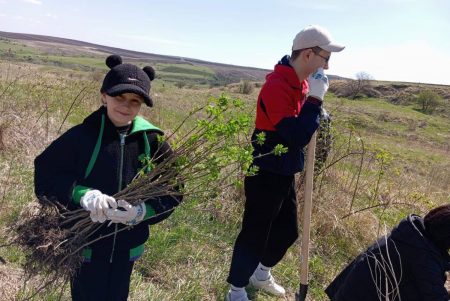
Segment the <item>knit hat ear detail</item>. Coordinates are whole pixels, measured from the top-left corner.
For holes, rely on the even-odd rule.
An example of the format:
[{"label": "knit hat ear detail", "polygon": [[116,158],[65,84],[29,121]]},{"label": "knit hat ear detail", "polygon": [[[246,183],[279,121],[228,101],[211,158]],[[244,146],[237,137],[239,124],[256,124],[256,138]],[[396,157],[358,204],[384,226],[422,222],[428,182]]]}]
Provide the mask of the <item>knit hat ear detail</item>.
[{"label": "knit hat ear detail", "polygon": [[153,81],[155,77],[155,70],[150,66],[145,66],[143,69],[143,70],[148,76],[151,82],[152,81]]},{"label": "knit hat ear detail", "polygon": [[135,65],[127,63],[122,63],[122,58],[118,55],[109,55],[106,60],[107,65],[110,69],[105,76],[100,92],[105,93],[110,96],[113,97],[126,93],[133,93],[141,96],[149,107],[153,106],[153,102],[150,96],[151,80],[155,78],[155,72],[153,68],[149,66],[147,66],[142,69]]},{"label": "knit hat ear detail", "polygon": [[116,54],[112,55],[111,55],[106,58],[106,65],[111,69],[117,66],[118,65],[122,64],[122,58],[118,55],[114,55]]}]

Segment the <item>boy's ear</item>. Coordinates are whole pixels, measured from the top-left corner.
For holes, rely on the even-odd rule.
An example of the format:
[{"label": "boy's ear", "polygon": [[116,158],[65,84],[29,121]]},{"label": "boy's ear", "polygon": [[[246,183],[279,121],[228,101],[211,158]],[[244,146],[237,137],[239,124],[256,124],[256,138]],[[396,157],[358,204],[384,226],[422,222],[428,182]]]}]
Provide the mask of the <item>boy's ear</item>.
[{"label": "boy's ear", "polygon": [[102,105],[106,107],[107,103],[106,105],[106,94],[105,93],[101,93],[101,99]]},{"label": "boy's ear", "polygon": [[311,56],[313,52],[312,53],[312,49],[306,49],[300,54],[303,54],[305,59],[308,60]]}]

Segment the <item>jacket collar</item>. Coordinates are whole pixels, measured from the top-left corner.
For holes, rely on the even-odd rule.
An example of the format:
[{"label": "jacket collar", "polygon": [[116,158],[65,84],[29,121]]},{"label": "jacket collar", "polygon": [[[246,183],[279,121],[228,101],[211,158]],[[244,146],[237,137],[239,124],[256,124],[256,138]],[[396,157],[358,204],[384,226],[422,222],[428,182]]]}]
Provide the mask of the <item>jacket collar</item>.
[{"label": "jacket collar", "polygon": [[[84,119],[83,124],[89,127],[97,130],[100,128],[101,118],[102,115],[105,115],[105,133],[112,135],[117,135],[116,127],[114,125],[108,117],[106,107],[102,106]],[[130,135],[140,132],[153,131],[157,132],[162,135],[164,134],[162,130],[152,124],[143,118],[138,116],[133,119],[131,130],[129,134]]]},{"label": "jacket collar", "polygon": [[302,91],[307,90],[307,85],[306,81],[300,82],[294,69],[290,64],[289,62],[290,58],[288,54],[282,57],[282,58],[274,68],[274,73],[275,73],[283,77],[288,83],[288,84],[294,88],[302,90]]},{"label": "jacket collar", "polygon": [[139,116],[137,116],[133,121],[132,128],[130,134],[133,134],[137,132],[148,131],[155,131],[161,133],[159,134],[163,134],[162,130],[152,124],[143,118]]}]

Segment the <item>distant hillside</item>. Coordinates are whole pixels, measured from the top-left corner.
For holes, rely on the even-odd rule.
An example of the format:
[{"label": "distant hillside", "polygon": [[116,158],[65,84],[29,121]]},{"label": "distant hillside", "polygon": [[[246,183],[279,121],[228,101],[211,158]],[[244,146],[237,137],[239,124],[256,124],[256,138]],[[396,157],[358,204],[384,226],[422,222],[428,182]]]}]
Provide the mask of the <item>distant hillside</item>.
[{"label": "distant hillside", "polygon": [[[10,55],[15,54],[16,60],[33,62],[44,63],[69,67],[77,67],[72,65],[65,59],[57,59],[57,57],[88,57],[100,59],[101,60],[92,67],[101,67],[102,61],[107,54],[119,54],[127,60],[133,60],[144,63],[155,64],[163,64],[165,71],[161,74],[167,80],[176,82],[187,81],[212,85],[220,85],[238,82],[242,80],[259,81],[263,81],[266,74],[271,70],[249,67],[232,65],[206,61],[197,59],[148,53],[117,48],[69,39],[40,35],[6,32],[0,31],[0,42],[3,42],[12,40],[24,46],[28,47],[37,51],[35,54],[25,50],[9,53]],[[8,57],[8,52],[15,51],[6,45],[0,45],[0,59],[4,59]],[[73,65],[90,66],[90,62],[81,63],[78,59]],[[199,71],[197,67],[192,69],[185,66],[204,67],[213,72],[207,72],[203,69]],[[338,76],[330,75],[330,79],[338,79]],[[174,68],[173,64],[182,65]],[[36,56],[40,55],[40,61]],[[211,74],[202,74],[204,72]]]}]

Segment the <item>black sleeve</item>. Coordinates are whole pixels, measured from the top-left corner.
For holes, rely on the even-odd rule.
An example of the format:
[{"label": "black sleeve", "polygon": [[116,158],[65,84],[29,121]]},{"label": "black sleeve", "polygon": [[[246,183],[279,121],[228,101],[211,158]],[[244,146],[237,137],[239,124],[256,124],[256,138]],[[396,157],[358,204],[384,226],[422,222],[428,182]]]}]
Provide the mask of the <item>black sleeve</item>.
[{"label": "black sleeve", "polygon": [[57,202],[64,206],[68,206],[72,198],[72,193],[75,186],[77,177],[76,164],[77,159],[76,154],[76,149],[73,143],[74,139],[71,130],[67,132],[53,142],[39,155],[34,159],[34,172],[35,194],[39,200],[47,199],[52,202]]},{"label": "black sleeve", "polygon": [[410,262],[411,268],[414,278],[416,281],[417,288],[420,293],[420,299],[430,301],[448,301],[449,297],[448,293],[444,285],[446,280],[445,271],[441,264],[434,255],[429,252],[421,252],[418,254],[414,254],[414,258],[409,258],[408,262]]},{"label": "black sleeve", "polygon": [[315,98],[309,97],[308,98],[297,117],[291,117],[283,118],[275,127],[280,136],[287,142],[287,146],[293,148],[303,148],[308,144],[312,136],[319,126],[320,116],[320,104]]},{"label": "black sleeve", "polygon": [[[183,198],[180,192],[181,187],[184,183],[179,183],[174,189],[174,194],[162,196],[161,197],[148,199],[145,203],[151,207],[154,211],[155,215],[147,219],[146,221],[149,225],[158,223],[167,218],[172,214],[174,210],[181,202]],[[160,163],[172,156],[173,152],[170,146],[166,141],[162,142],[157,142],[155,138],[154,141],[151,145],[151,149],[156,151],[152,154],[152,158],[154,158],[156,164]]]}]

